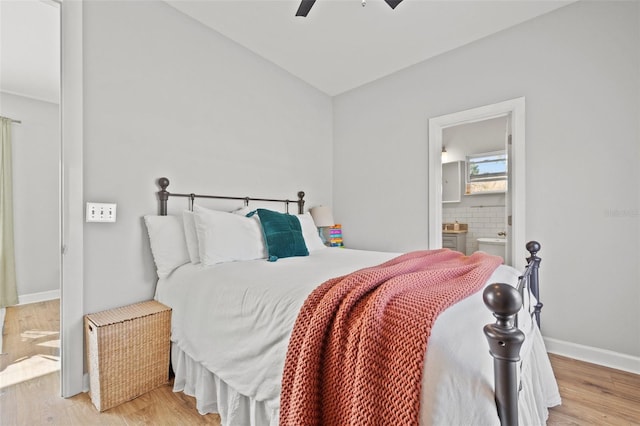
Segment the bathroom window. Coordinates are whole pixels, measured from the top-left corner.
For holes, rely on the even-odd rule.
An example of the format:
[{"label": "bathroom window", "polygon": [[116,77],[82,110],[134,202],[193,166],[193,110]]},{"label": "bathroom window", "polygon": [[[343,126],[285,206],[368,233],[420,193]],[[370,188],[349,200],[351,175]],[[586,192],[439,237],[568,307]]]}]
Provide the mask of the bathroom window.
[{"label": "bathroom window", "polygon": [[485,193],[505,192],[507,189],[508,176],[507,155],[505,151],[495,151],[467,156],[466,167],[466,183],[465,194],[469,195]]}]

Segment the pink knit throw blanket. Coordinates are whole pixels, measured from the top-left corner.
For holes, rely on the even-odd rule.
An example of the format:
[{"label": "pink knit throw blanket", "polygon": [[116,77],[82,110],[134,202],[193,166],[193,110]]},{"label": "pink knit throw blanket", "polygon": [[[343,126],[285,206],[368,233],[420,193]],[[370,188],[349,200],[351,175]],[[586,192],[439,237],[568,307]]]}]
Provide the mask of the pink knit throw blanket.
[{"label": "pink knit throw blanket", "polygon": [[418,425],[422,375],[427,341],[436,317],[449,306],[480,290],[503,259],[478,252],[468,256],[446,249],[407,253],[377,266],[363,269],[347,275],[329,280],[317,288],[306,300],[296,321],[290,340],[283,375],[280,406],[280,426],[343,425]]}]

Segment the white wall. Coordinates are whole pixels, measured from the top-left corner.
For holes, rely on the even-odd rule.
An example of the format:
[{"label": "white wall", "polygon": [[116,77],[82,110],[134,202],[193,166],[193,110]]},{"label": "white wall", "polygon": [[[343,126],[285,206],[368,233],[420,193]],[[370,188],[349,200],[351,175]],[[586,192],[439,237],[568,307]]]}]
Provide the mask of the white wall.
[{"label": "white wall", "polygon": [[467,155],[483,153],[502,150],[506,150],[506,140],[505,140],[509,116],[499,117],[445,128],[442,133],[442,141],[443,145],[447,151],[446,162],[457,161],[466,161]]},{"label": "white wall", "polygon": [[640,245],[639,241],[640,131],[640,4],[636,2],[579,2],[417,65],[340,96],[334,99],[334,215],[343,225],[345,243],[351,247],[401,251],[427,247],[427,159],[428,118],[522,96],[526,96],[526,201],[528,207],[526,237],[542,242],[542,261],[543,334],[549,338],[640,357]]},{"label": "white wall", "polygon": [[[164,175],[171,180],[169,191],[286,198],[295,199],[299,189],[307,192],[307,207],[331,202],[332,107],[330,98],[277,67],[163,3],[155,1],[135,2],[110,1],[106,2],[84,2],[84,183],[85,201],[118,203],[117,224],[84,224],[84,270],[85,312],[91,312],[150,298],[154,295],[155,272],[142,217],[157,212],[155,180]],[[186,207],[185,201],[169,200],[174,212]]]},{"label": "white wall", "polygon": [[55,294],[60,289],[59,190],[60,137],[59,108],[57,104],[2,92],[0,96],[2,100],[0,114],[23,122],[12,126],[14,214],[14,231],[17,286],[20,303],[33,301],[29,299],[40,293]]}]

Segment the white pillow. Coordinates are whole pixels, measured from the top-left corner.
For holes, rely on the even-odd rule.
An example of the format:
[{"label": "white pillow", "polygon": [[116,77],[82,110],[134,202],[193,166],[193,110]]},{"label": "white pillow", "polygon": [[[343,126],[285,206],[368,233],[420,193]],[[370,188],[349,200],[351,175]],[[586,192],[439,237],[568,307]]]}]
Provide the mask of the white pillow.
[{"label": "white pillow", "polygon": [[307,213],[297,215],[301,225],[304,240],[308,250],[310,252],[316,251],[322,249],[327,248],[322,241],[321,237],[320,239],[318,228],[316,227],[312,217],[309,212],[305,212]]},{"label": "white pillow", "polygon": [[191,263],[195,264],[200,263],[199,249],[196,228],[194,214],[192,211],[186,210],[183,213],[184,232],[185,234],[186,244]]},{"label": "white pillow", "polygon": [[[232,213],[246,217],[246,215],[257,210],[258,209],[247,207],[249,206],[246,206],[242,207],[232,211]],[[257,218],[259,217],[257,215],[253,215]]]},{"label": "white pillow", "polygon": [[266,258],[267,255],[261,228],[259,222],[254,218],[248,218],[241,215],[207,209],[196,205],[194,209],[194,215],[201,263],[206,266],[224,262]]},{"label": "white pillow", "polygon": [[148,215],[144,217],[150,241],[151,250],[157,269],[157,274],[159,278],[165,278],[176,268],[190,261],[185,238],[184,227],[181,218],[177,216],[154,216]]}]

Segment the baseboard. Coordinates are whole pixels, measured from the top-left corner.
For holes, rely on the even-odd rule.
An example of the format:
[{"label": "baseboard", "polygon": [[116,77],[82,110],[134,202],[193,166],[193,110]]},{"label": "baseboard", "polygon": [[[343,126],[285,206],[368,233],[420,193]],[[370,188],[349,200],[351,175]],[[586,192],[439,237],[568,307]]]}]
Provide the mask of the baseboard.
[{"label": "baseboard", "polygon": [[19,301],[18,305],[23,305],[33,303],[41,302],[49,300],[58,299],[60,298],[60,290],[60,289],[43,292],[35,293],[20,295],[18,296]]},{"label": "baseboard", "polygon": [[583,345],[545,337],[544,340],[547,351],[551,353],[564,356],[599,365],[629,372],[636,374],[640,374],[640,357],[633,356],[612,351]]}]

